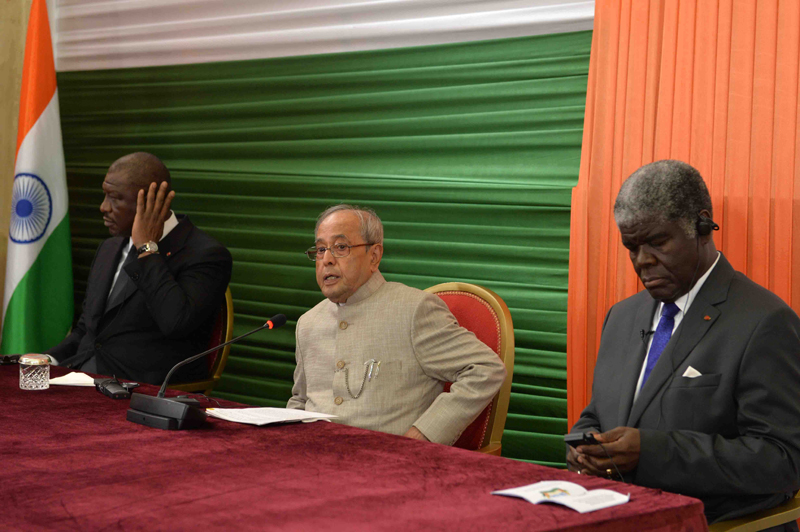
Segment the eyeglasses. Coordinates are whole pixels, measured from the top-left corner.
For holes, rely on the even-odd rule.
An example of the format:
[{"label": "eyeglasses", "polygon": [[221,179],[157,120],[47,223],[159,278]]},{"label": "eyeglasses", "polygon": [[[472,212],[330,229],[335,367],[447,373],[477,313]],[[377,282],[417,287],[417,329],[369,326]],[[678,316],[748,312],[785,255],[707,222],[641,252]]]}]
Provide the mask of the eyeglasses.
[{"label": "eyeglasses", "polygon": [[330,247],[312,247],[305,251],[305,253],[311,261],[322,260],[326,251],[330,251],[333,257],[338,258],[342,258],[347,256],[350,254],[351,248],[374,245],[371,243],[365,243],[354,245],[350,245],[341,243],[337,243]]}]

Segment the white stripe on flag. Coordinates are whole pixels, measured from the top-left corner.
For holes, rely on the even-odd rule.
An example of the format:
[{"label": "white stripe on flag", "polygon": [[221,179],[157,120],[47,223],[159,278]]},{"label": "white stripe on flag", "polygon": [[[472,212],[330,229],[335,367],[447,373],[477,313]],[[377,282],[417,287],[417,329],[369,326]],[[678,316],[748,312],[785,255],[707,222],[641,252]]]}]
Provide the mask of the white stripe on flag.
[{"label": "white stripe on flag", "polygon": [[22,142],[17,157],[14,176],[22,173],[35,175],[45,183],[49,191],[52,204],[52,214],[44,235],[35,242],[27,243],[18,243],[8,240],[7,262],[3,308],[3,320],[10,299],[18,284],[33,264],[50,235],[62,220],[67,212],[68,202],[58,98],[57,89],[52,99]]}]

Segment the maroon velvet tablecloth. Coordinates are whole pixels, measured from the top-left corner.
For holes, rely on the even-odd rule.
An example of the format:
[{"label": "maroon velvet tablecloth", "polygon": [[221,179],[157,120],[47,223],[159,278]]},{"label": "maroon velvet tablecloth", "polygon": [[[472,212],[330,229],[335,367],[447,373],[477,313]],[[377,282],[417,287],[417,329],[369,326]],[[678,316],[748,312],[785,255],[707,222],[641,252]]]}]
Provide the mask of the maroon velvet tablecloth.
[{"label": "maroon velvet tablecloth", "polygon": [[[0,530],[189,530],[413,530],[638,531],[707,530],[701,502],[691,498],[425,442],[325,422],[259,427],[209,419],[204,428],[191,431],[164,431],[129,423],[125,418],[128,401],[109,399],[91,388],[53,386],[47,391],[23,391],[18,388],[18,366],[0,366],[0,446],[3,458],[0,473]],[[590,489],[607,488],[631,494],[630,503],[584,515],[558,505],[533,505],[523,500],[490,495],[492,490],[516,487],[547,479],[569,480]],[[155,395],[155,387],[143,386],[143,391]],[[53,367],[55,375],[66,371]]]}]

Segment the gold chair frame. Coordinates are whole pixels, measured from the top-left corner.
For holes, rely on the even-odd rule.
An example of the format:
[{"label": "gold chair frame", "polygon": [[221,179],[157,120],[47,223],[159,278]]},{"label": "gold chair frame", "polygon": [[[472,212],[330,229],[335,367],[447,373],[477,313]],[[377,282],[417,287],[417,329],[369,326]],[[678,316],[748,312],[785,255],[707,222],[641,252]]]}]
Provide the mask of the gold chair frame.
[{"label": "gold chair frame", "polygon": [[724,521],[713,524],[709,526],[709,532],[757,532],[772,527],[791,522],[800,518],[800,491],[792,499],[774,508],[766,510],[759,511],[741,518]]},{"label": "gold chair frame", "polygon": [[501,456],[501,442],[507,417],[513,376],[515,347],[513,322],[509,309],[503,300],[494,292],[478,285],[462,282],[446,282],[428,288],[424,291],[438,295],[444,292],[465,292],[471,294],[489,305],[497,317],[499,324],[500,334],[499,356],[508,371],[499,391],[494,397],[485,435],[479,452]]},{"label": "gold chair frame", "polygon": [[[230,350],[230,345],[223,347],[222,352],[218,354],[211,369],[209,378],[204,380],[169,385],[170,389],[189,392],[201,393],[209,395],[219,381],[224,370]],[[225,294],[225,305],[226,313],[225,336],[223,343],[231,340],[233,335],[233,302],[230,287],[227,287]]]}]

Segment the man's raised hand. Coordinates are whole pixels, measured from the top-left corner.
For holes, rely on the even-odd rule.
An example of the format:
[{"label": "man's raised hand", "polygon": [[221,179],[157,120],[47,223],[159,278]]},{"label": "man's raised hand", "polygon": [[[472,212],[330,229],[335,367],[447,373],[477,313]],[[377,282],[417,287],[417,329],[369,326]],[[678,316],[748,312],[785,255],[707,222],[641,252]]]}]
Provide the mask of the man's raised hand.
[{"label": "man's raised hand", "polygon": [[132,238],[134,246],[138,248],[150,241],[157,242],[161,239],[164,223],[169,216],[171,203],[175,195],[174,191],[167,192],[169,186],[167,182],[163,182],[157,187],[156,183],[151,183],[147,190],[143,189],[138,192],[136,212],[132,229]]}]

